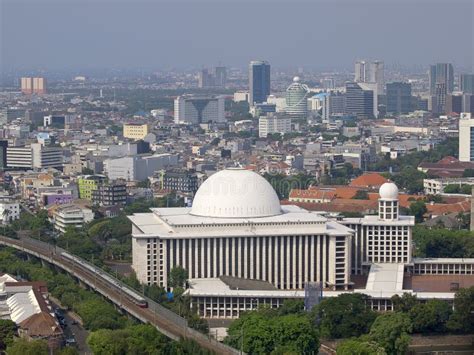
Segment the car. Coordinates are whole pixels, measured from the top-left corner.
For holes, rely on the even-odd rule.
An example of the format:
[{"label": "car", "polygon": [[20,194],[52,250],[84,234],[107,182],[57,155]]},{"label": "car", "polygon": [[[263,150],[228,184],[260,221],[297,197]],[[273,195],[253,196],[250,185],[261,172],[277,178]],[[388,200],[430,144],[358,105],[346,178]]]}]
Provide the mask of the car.
[{"label": "car", "polygon": [[66,342],[66,346],[68,346],[75,345],[76,343],[76,339],[74,338],[67,338],[65,342]]},{"label": "car", "polygon": [[71,324],[74,325],[78,325],[79,324],[77,320],[72,320]]}]

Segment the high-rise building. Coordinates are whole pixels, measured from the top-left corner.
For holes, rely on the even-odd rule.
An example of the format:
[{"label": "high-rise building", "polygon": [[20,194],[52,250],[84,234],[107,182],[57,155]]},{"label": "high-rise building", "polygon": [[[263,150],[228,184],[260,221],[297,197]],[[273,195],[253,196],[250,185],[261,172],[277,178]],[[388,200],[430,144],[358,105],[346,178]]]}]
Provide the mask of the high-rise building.
[{"label": "high-rise building", "polygon": [[174,102],[174,119],[176,124],[198,124],[212,122],[216,123],[225,122],[225,98],[222,96],[194,96],[191,95],[187,96],[178,96]]},{"label": "high-rise building", "polygon": [[124,182],[117,181],[109,183],[104,183],[97,186],[97,188],[92,191],[92,200],[93,204],[101,206],[105,206],[124,205],[126,202],[127,196],[126,183]]},{"label": "high-rise building", "polygon": [[249,65],[249,104],[252,105],[255,103],[260,103],[265,102],[267,97],[270,93],[270,64],[266,61],[251,61]]},{"label": "high-rise building", "polygon": [[432,112],[438,114],[442,113],[446,113],[446,99],[447,95],[453,92],[454,88],[454,79],[453,68],[452,64],[448,63],[438,63],[430,66],[429,76],[430,98],[430,108]]},{"label": "high-rise building", "polygon": [[460,112],[468,113],[472,113],[470,114],[474,115],[474,94],[463,94],[462,103],[462,111]]},{"label": "high-rise building", "polygon": [[15,147],[7,147],[7,168],[24,169],[33,169],[56,168],[62,167],[63,163],[63,149],[58,147],[47,147],[43,146],[39,143],[33,143],[29,146]]},{"label": "high-rise building", "polygon": [[215,68],[215,86],[218,87],[225,88],[226,86],[227,78],[227,74],[226,67],[222,66],[220,66]]},{"label": "high-rise building", "polygon": [[177,168],[167,169],[163,175],[162,180],[162,189],[168,190],[181,193],[189,193],[193,194],[197,191],[198,187],[198,177],[195,170],[189,169],[191,170]]},{"label": "high-rise building", "polygon": [[377,83],[376,95],[380,95],[383,94],[384,88],[384,62],[380,61],[367,62],[365,61],[357,61],[355,64],[355,76],[354,81],[357,83]]},{"label": "high-rise building", "polygon": [[361,86],[367,83],[346,82],[346,113],[355,115],[359,118],[370,118],[374,117],[374,91]]},{"label": "high-rise building", "polygon": [[46,83],[46,79],[42,77],[22,77],[21,80],[21,90],[23,94],[34,94],[41,95],[46,93],[47,92]]},{"label": "high-rise building", "polygon": [[128,123],[123,125],[123,137],[128,138],[136,140],[141,140],[145,138],[147,136],[148,132],[148,125],[146,124],[134,123]]},{"label": "high-rise building", "polygon": [[308,106],[307,100],[307,96],[309,91],[308,87],[300,82],[300,78],[297,76],[293,78],[293,83],[287,88],[286,93],[286,112],[291,118],[298,119],[306,119]]},{"label": "high-rise building", "polygon": [[474,161],[474,120],[472,117],[471,113],[462,113],[459,122],[459,160],[462,162],[467,162]]},{"label": "high-rise building", "polygon": [[446,102],[446,113],[459,113],[464,112],[463,109],[463,95],[459,93],[457,94],[451,94],[447,95]]},{"label": "high-rise building", "polygon": [[474,94],[474,74],[461,74],[460,79],[460,89],[463,93],[468,94]]},{"label": "high-rise building", "polygon": [[209,88],[213,86],[214,86],[214,79],[211,74],[210,74],[208,69],[203,69],[199,72],[198,79],[198,84],[199,88]]},{"label": "high-rise building", "polygon": [[387,110],[387,112],[392,113],[401,114],[405,114],[412,111],[411,106],[411,99],[412,101],[411,92],[411,84],[402,82],[393,82],[386,84]]}]

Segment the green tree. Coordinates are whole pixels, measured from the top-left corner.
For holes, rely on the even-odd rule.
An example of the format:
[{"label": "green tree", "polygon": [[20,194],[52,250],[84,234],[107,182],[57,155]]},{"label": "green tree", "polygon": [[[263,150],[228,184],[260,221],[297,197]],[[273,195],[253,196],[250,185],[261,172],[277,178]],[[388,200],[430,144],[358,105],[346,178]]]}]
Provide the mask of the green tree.
[{"label": "green tree", "polygon": [[17,329],[16,325],[13,321],[4,319],[0,319],[0,353],[13,343],[14,336],[16,335],[16,329]]},{"label": "green tree", "polygon": [[187,279],[188,279],[188,273],[185,269],[180,266],[176,266],[170,270],[169,279],[169,285],[174,288],[179,287],[185,287]]},{"label": "green tree", "polygon": [[46,341],[42,340],[37,340],[29,341],[23,338],[19,338],[14,341],[12,345],[8,347],[8,355],[49,355],[49,350]]},{"label": "green tree", "polygon": [[370,328],[377,314],[366,306],[366,302],[367,296],[362,294],[342,294],[337,297],[325,298],[320,303],[312,312],[314,320],[319,325],[320,331],[320,335],[325,338],[346,338],[358,336],[367,332]]},{"label": "green tree", "polygon": [[423,221],[424,217],[424,216],[427,212],[427,208],[425,202],[421,200],[417,200],[419,201],[412,202],[410,205],[409,210],[410,215],[414,216],[417,223],[421,223]]},{"label": "green tree", "polygon": [[474,239],[471,232],[459,230],[451,230],[439,228],[435,229],[429,229],[423,226],[416,225],[413,230],[413,242],[415,246],[415,256],[422,257],[441,258],[445,257],[462,258],[470,258],[474,257]]},{"label": "green tree", "polygon": [[447,324],[447,328],[451,331],[458,333],[463,333],[472,334],[474,331],[474,285],[473,287],[460,289],[460,290],[456,292],[454,302],[454,311],[449,320]]},{"label": "green tree", "polygon": [[408,313],[410,317],[413,327],[413,332],[418,333],[431,333],[433,332],[438,333],[446,331],[446,323],[449,319],[452,313],[452,308],[447,302],[440,300],[432,299],[423,304],[423,303],[416,304]]},{"label": "green tree", "polygon": [[387,313],[378,316],[370,328],[369,339],[376,342],[385,349],[386,353],[390,355],[405,354],[408,348],[410,342],[410,338],[409,334],[412,329],[411,321],[408,315],[404,313],[394,312],[396,313]]},{"label": "green tree", "polygon": [[368,200],[369,198],[368,192],[364,190],[358,190],[354,196],[351,198],[353,199]]},{"label": "green tree", "polygon": [[456,184],[450,184],[446,186],[445,186],[443,190],[445,194],[446,193],[459,193],[460,191],[460,186]]},{"label": "green tree", "polygon": [[402,293],[404,294],[400,297],[399,295],[395,295],[391,297],[391,301],[393,306],[393,310],[397,312],[409,312],[413,307],[419,303],[419,301],[416,296],[409,293]]},{"label": "green tree", "polygon": [[351,339],[344,341],[337,346],[337,355],[386,355],[384,348],[379,345],[375,342],[367,341],[359,339]]}]

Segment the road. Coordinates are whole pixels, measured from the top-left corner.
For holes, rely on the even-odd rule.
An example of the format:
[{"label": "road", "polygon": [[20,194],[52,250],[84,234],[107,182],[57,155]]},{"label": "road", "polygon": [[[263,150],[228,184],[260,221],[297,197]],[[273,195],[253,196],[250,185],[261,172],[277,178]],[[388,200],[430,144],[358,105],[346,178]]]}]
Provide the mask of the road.
[{"label": "road", "polygon": [[[0,236],[0,244],[6,245],[28,253],[57,266],[74,276],[86,284],[92,289],[101,294],[122,309],[142,322],[154,325],[160,332],[173,339],[187,338],[195,341],[202,347],[212,351],[218,354],[238,354],[238,351],[188,327],[186,320],[160,305],[147,298],[149,308],[141,308],[128,296],[124,289],[128,288],[125,284],[109,275],[109,280],[103,276],[105,271],[95,272],[83,266],[89,264],[80,258],[81,263],[75,261],[61,256],[65,251],[50,244],[29,238],[13,239],[4,236]],[[110,282],[110,278],[114,278],[114,283]]]}]

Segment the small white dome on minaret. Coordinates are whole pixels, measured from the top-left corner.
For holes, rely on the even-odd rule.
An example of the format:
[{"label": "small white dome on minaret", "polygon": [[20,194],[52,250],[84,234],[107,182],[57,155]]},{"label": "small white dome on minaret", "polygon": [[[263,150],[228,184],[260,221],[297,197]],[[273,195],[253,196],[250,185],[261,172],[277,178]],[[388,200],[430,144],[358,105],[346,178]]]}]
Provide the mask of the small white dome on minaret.
[{"label": "small white dome on minaret", "polygon": [[381,199],[390,200],[398,200],[399,198],[399,191],[397,185],[392,182],[387,182],[383,184],[382,184],[379,190],[379,194]]}]

